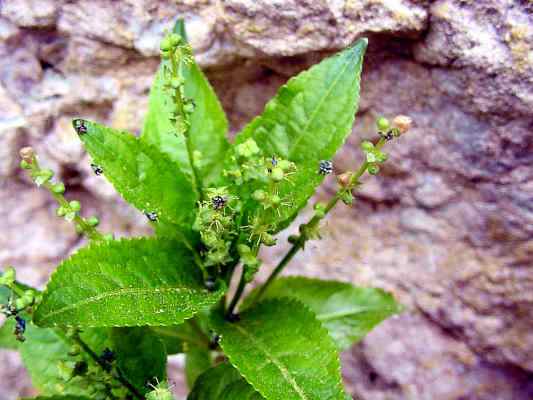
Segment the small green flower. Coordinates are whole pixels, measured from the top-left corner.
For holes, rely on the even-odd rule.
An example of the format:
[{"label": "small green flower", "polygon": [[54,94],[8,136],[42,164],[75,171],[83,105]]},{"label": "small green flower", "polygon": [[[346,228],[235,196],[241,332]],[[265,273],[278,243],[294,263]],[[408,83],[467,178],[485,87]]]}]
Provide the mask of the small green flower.
[{"label": "small green flower", "polygon": [[259,154],[260,150],[257,144],[254,140],[250,138],[244,142],[236,146],[236,152],[238,156],[245,158],[250,158]]}]

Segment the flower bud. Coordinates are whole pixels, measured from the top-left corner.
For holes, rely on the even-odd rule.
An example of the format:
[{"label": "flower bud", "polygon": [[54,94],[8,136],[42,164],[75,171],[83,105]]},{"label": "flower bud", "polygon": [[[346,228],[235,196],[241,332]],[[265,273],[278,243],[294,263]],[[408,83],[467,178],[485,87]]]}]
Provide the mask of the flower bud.
[{"label": "flower bud", "polygon": [[66,215],[67,211],[65,208],[66,207],[61,206],[57,208],[56,213],[57,216],[62,217]]},{"label": "flower bud", "polygon": [[160,48],[162,52],[166,52],[172,49],[172,44],[170,36],[166,35],[162,40],[160,44]]},{"label": "flower bud", "polygon": [[393,120],[393,126],[399,130],[400,134],[404,134],[405,133],[411,128],[413,120],[409,117],[404,115],[397,115]]},{"label": "flower bud", "polygon": [[344,188],[348,187],[351,183],[352,178],[353,174],[351,171],[348,171],[338,176],[337,179],[340,186]]},{"label": "flower bud", "polygon": [[31,164],[24,160],[21,160],[20,164],[19,164],[21,169],[27,169],[25,170],[31,169]]},{"label": "flower bud", "polygon": [[61,182],[54,184],[51,189],[52,192],[56,194],[63,194],[65,191],[65,185]]},{"label": "flower bud", "polygon": [[33,148],[28,146],[29,147],[24,147],[20,149],[19,154],[22,160],[28,162],[26,163],[31,164],[32,163],[35,156],[35,154]]},{"label": "flower bud", "polygon": [[39,186],[47,182],[52,178],[54,174],[52,170],[48,169],[44,169],[35,174],[34,177],[34,182]]},{"label": "flower bud", "polygon": [[280,196],[276,195],[272,195],[270,199],[270,204],[271,202],[272,207],[277,207],[281,204],[281,200]]},{"label": "flower bud", "polygon": [[372,175],[374,175],[378,174],[380,169],[378,165],[376,164],[372,164],[368,166],[368,172]]},{"label": "flower bud", "polygon": [[284,172],[282,168],[280,167],[274,167],[271,172],[271,177],[274,182],[281,182],[284,178]]},{"label": "flower bud", "polygon": [[368,141],[363,141],[361,144],[361,148],[363,151],[364,152],[369,152],[373,150],[374,148],[374,146],[372,142]]},{"label": "flower bud", "polygon": [[100,222],[98,218],[95,216],[93,216],[88,219],[87,218],[87,222],[90,226],[94,227],[98,226]]},{"label": "flower bud", "polygon": [[72,211],[77,212],[79,212],[81,209],[81,205],[79,201],[75,200],[69,202],[69,205]]},{"label": "flower bud", "polygon": [[389,120],[383,117],[379,117],[376,121],[376,125],[378,130],[381,131],[381,132],[386,131],[390,128],[390,124]]},{"label": "flower bud", "polygon": [[288,172],[293,169],[294,165],[293,163],[287,160],[279,160],[278,163],[278,167],[282,169],[284,172]]},{"label": "flower bud", "polygon": [[11,286],[13,285],[16,279],[16,272],[14,268],[12,267],[8,267],[3,273],[0,277],[0,285]]},{"label": "flower bud", "polygon": [[255,190],[252,194],[252,198],[257,201],[260,202],[264,201],[266,197],[266,192],[263,190],[257,189],[259,190]]}]

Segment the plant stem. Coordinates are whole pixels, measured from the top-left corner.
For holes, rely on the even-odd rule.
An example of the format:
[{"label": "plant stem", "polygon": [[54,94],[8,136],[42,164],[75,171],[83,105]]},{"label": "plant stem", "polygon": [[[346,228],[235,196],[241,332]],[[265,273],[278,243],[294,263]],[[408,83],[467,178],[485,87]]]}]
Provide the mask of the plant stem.
[{"label": "plant stem", "polygon": [[243,264],[242,269],[242,271],[238,286],[230,304],[226,312],[226,317],[231,317],[234,313],[235,308],[243,293],[246,285],[245,276],[245,267]]},{"label": "plant stem", "polygon": [[115,379],[119,381],[122,385],[128,389],[135,398],[139,399],[143,399],[145,398],[118,370],[116,375],[109,371],[109,365],[101,359],[81,338],[79,334],[73,335],[73,340],[101,367],[103,371],[111,375]]},{"label": "plant stem", "polygon": [[[95,227],[91,225],[83,218],[76,212],[73,220],[82,230],[87,236],[90,240],[94,240],[98,241],[105,240],[103,236]],[[70,208],[69,203],[65,198],[63,194],[54,192],[53,187],[54,185],[49,181],[42,184],[52,195],[59,205],[66,208]],[[33,170],[38,171],[41,169],[36,156],[33,156],[31,165]]]},{"label": "plant stem", "polygon": [[[265,282],[261,287],[251,303],[254,304],[259,301],[273,281],[283,270],[297,253],[301,249],[303,249],[305,244],[309,237],[303,233],[306,230],[303,230],[296,241],[275,268]],[[365,160],[354,174],[350,177],[350,181],[346,187],[340,188],[332,199],[328,203],[325,208],[324,214],[329,213],[336,205],[345,193],[354,189],[359,183],[359,179],[367,170],[370,164]],[[303,224],[304,227],[315,228],[323,217],[319,217],[315,214],[307,223]],[[386,141],[383,137],[378,142],[375,146],[378,150],[382,148]]]},{"label": "plant stem", "polygon": [[[200,197],[201,201],[203,198],[203,194],[200,177],[194,163],[194,151],[192,147],[189,130],[190,124],[189,119],[183,108],[183,100],[180,88],[175,88],[175,94],[176,110],[180,118],[182,118],[186,125],[186,131],[184,132],[185,140],[189,163],[192,171],[193,184]],[[181,61],[175,58],[179,56],[179,49],[176,49],[176,52],[171,56],[172,76],[179,79],[181,65]]]}]

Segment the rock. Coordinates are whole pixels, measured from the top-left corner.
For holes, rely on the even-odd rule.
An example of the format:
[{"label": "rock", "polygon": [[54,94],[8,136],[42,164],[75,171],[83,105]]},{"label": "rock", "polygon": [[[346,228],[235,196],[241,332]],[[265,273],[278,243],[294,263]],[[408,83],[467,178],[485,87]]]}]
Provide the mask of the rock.
[{"label": "rock", "polygon": [[59,7],[61,2],[57,0],[5,0],[0,9],[0,14],[4,17],[20,27],[33,28],[44,28],[53,27],[55,23]]},{"label": "rock", "polygon": [[[158,41],[179,15],[185,17],[191,44],[221,98],[234,133],[261,111],[268,98],[290,77],[362,36],[370,37],[362,81],[362,97],[353,135],[335,160],[335,173],[356,168],[362,158],[358,143],[363,139],[375,139],[374,122],[378,116],[410,115],[415,124],[407,134],[384,148],[390,157],[377,177],[365,177],[353,207],[340,206],[324,221],[322,241],[312,242],[292,262],[286,273],[325,277],[391,290],[409,311],[377,328],[362,343],[344,354],[345,377],[352,394],[363,400],[407,399],[533,399],[531,383],[533,344],[533,269],[533,134],[533,4],[517,0],[458,1],[306,1],[190,0],[184,1],[132,0],[122,3],[105,0],[52,1],[4,0],[0,17],[0,161],[3,233],[0,237],[0,264],[15,264],[26,282],[41,286],[59,260],[83,244],[70,225],[55,217],[53,204],[48,194],[31,186],[17,168],[16,148],[31,143],[37,150],[44,165],[53,168],[70,189],[67,195],[81,200],[87,215],[100,215],[103,230],[120,236],[150,234],[145,218],[122,201],[110,185],[91,171],[90,162],[69,126],[71,117],[82,116],[138,133],[142,126],[149,88],[158,64]],[[14,386],[12,375],[2,372],[0,390],[11,399],[29,395],[26,377]],[[266,268],[258,276],[263,280],[286,248],[280,247],[262,252]],[[333,175],[316,195],[326,201],[336,189]],[[6,371],[21,371],[17,359],[2,353]],[[288,234],[309,217],[307,212],[277,240],[285,246]],[[171,370],[180,371],[181,362],[173,362]]]}]

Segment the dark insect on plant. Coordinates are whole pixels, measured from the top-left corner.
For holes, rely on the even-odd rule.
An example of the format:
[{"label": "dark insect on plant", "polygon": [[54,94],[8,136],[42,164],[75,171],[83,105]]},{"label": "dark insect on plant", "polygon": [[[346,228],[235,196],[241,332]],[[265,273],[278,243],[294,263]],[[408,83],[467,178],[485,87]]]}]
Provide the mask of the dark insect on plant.
[{"label": "dark insect on plant", "polygon": [[[42,168],[32,147],[20,149],[21,166],[38,186],[49,191],[58,204],[56,215],[70,222],[90,242],[59,264],[43,293],[17,282],[14,268],[6,268],[0,277],[0,310],[7,318],[0,330],[0,346],[19,350],[36,388],[48,399],[127,399],[172,400],[166,374],[167,355],[184,353],[186,381],[190,389],[189,400],[273,399],[346,400],[340,372],[339,351],[349,348],[380,322],[402,310],[391,294],[379,289],[355,286],[348,282],[328,281],[297,276],[279,277],[297,253],[304,250],[308,242],[322,238],[321,223],[338,203],[351,205],[366,173],[377,174],[387,157],[383,147],[409,130],[412,120],[404,116],[377,119],[377,137],[361,142],[364,161],[337,176],[337,192],[326,202],[318,202],[308,209],[311,217],[297,227],[291,226],[327,175],[334,173],[332,159],[351,132],[358,105],[361,69],[367,42],[365,38],[289,80],[262,112],[239,133],[232,144],[227,139],[228,122],[215,93],[194,60],[182,21],[161,42],[161,63],[150,92],[149,107],[140,137],[83,119],[75,119],[72,124],[92,159],[91,167],[97,176],[104,173],[124,199],[143,213],[155,229],[150,237],[116,239],[112,233],[101,233],[97,216],[86,216],[79,201],[65,199],[66,188],[49,169]],[[262,267],[261,248],[282,242],[278,234],[289,227],[289,249],[270,272],[256,277]]]},{"label": "dark insect on plant", "polygon": [[332,173],[333,171],[333,165],[332,161],[328,160],[321,160],[319,164],[319,173],[322,175],[328,175]]},{"label": "dark insect on plant", "polygon": [[103,169],[101,167],[95,164],[91,163],[91,168],[95,174],[96,175],[98,176],[104,173]]},{"label": "dark insect on plant", "polygon": [[75,119],[73,122],[73,124],[74,128],[79,135],[87,133],[87,128],[86,123],[84,120],[80,119]]},{"label": "dark insect on plant", "polygon": [[158,220],[158,214],[155,212],[144,212],[144,214],[147,218],[149,221],[153,222],[157,222]]}]

